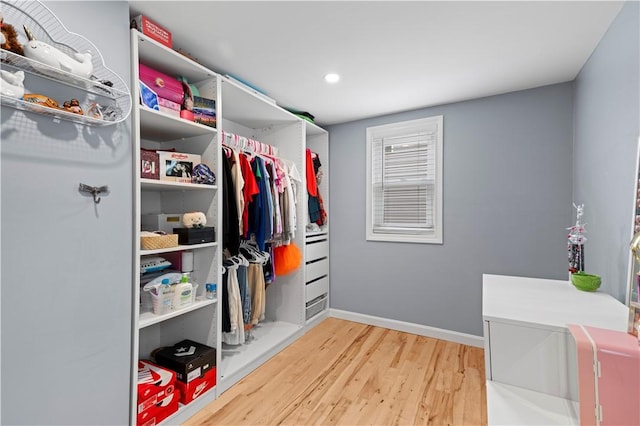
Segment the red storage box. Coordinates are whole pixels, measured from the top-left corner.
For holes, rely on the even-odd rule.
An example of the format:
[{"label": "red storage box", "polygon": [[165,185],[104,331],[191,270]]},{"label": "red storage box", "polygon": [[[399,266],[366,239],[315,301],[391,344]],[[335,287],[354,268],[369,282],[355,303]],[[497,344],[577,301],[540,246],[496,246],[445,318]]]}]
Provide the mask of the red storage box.
[{"label": "red storage box", "polygon": [[153,426],[158,424],[177,411],[179,406],[180,396],[180,391],[176,389],[175,391],[162,400],[150,407],[145,411],[137,415],[137,420],[136,422],[137,426]]},{"label": "red storage box", "polygon": [[154,406],[165,399],[173,393],[175,388],[176,376],[175,372],[152,363],[148,361],[140,360],[138,364],[137,399],[137,413],[139,414]]},{"label": "red storage box", "polygon": [[179,104],[182,104],[184,96],[184,92],[182,84],[176,79],[160,72],[141,63],[139,65],[139,79],[149,87],[154,92],[160,97]]},{"label": "red storage box", "polygon": [[133,18],[132,18],[130,26],[136,29],[149,37],[170,48],[172,48],[172,35],[173,34],[144,15],[139,15]]},{"label": "red storage box", "polygon": [[177,380],[176,383],[176,389],[180,391],[180,402],[183,404],[188,404],[199,397],[207,391],[213,388],[216,383],[216,367],[214,367],[209,370],[201,377],[195,379],[187,383]]}]

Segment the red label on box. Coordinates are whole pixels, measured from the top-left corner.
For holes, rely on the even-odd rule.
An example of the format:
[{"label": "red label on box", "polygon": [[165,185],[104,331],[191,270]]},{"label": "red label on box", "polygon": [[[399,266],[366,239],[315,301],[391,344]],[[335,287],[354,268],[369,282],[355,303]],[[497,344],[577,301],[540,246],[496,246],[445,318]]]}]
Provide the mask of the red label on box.
[{"label": "red label on box", "polygon": [[160,26],[143,15],[139,15],[133,19],[136,22],[138,30],[144,34],[164,45],[170,48],[172,47],[172,33]]},{"label": "red label on box", "polygon": [[193,380],[188,383],[185,383],[181,381],[176,381],[176,389],[179,389],[181,394],[180,401],[183,404],[187,404],[198,398],[207,391],[215,386],[216,382],[216,368],[214,367],[209,370],[201,377]]}]

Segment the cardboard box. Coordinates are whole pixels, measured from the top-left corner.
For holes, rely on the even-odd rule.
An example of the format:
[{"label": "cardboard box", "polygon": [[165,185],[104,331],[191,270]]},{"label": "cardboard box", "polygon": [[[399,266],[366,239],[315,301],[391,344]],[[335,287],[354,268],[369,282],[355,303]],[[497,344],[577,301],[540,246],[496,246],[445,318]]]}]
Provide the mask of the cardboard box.
[{"label": "cardboard box", "polygon": [[145,411],[137,414],[136,426],[153,426],[158,424],[173,414],[178,410],[179,404],[181,397],[181,393],[179,389],[174,389],[176,390],[162,400]]},{"label": "cardboard box", "polygon": [[172,49],[172,35],[173,34],[144,15],[139,15],[134,17],[133,17],[130,24],[131,28],[134,28],[156,41]]},{"label": "cardboard box", "polygon": [[179,389],[180,395],[180,402],[183,404],[188,404],[202,395],[207,391],[213,388],[216,383],[216,368],[214,367],[205,373],[204,376],[191,381],[188,383],[184,383],[180,381],[176,381],[176,388]]},{"label": "cardboard box", "polygon": [[198,244],[211,242],[215,241],[215,227],[204,227],[202,228],[173,228],[171,233],[177,234],[179,244],[183,245]]},{"label": "cardboard box", "polygon": [[137,413],[139,414],[149,409],[165,399],[173,393],[176,380],[176,372],[144,360],[139,360],[138,365],[137,392]]},{"label": "cardboard box", "polygon": [[177,213],[175,214],[149,214],[141,215],[141,229],[145,231],[162,231],[168,234],[172,234],[174,228],[182,225],[182,214]]},{"label": "cardboard box", "polygon": [[188,183],[192,183],[192,173],[193,167],[201,162],[201,157],[200,155],[172,152],[159,151],[160,175],[160,180]]},{"label": "cardboard box", "polygon": [[166,347],[158,350],[154,355],[156,363],[172,370],[176,372],[177,381],[188,383],[203,376],[207,372],[216,366],[216,349],[190,340],[184,340],[171,347]]},{"label": "cardboard box", "polygon": [[151,150],[141,149],[140,152],[141,167],[140,176],[141,178],[154,179],[159,180],[159,157],[157,152]]}]

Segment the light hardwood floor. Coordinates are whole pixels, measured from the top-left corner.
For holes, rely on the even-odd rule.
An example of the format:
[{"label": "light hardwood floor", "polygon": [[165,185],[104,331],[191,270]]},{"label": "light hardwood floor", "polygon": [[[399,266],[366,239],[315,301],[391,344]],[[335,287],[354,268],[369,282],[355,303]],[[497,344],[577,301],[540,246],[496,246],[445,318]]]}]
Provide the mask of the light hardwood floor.
[{"label": "light hardwood floor", "polygon": [[227,391],[203,410],[187,421],[186,425],[269,425],[273,424],[312,425],[487,425],[484,361],[482,349],[333,318],[328,318]]}]

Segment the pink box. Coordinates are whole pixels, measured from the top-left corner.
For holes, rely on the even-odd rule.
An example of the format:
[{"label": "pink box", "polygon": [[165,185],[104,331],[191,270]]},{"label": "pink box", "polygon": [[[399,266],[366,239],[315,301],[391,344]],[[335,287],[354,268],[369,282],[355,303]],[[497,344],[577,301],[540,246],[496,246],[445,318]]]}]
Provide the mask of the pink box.
[{"label": "pink box", "polygon": [[181,106],[177,103],[167,99],[158,96],[158,101],[159,111],[180,118],[180,112]]},{"label": "pink box", "polygon": [[578,363],[578,373],[580,420],[580,425],[640,425],[640,349],[637,338],[627,333],[587,326],[570,324],[568,327],[576,343]]},{"label": "pink box", "polygon": [[178,103],[182,103],[184,96],[184,90],[181,82],[177,80],[177,79],[162,73],[140,62],[139,67],[139,79],[149,87],[154,92],[158,95],[158,98],[163,98]]}]

